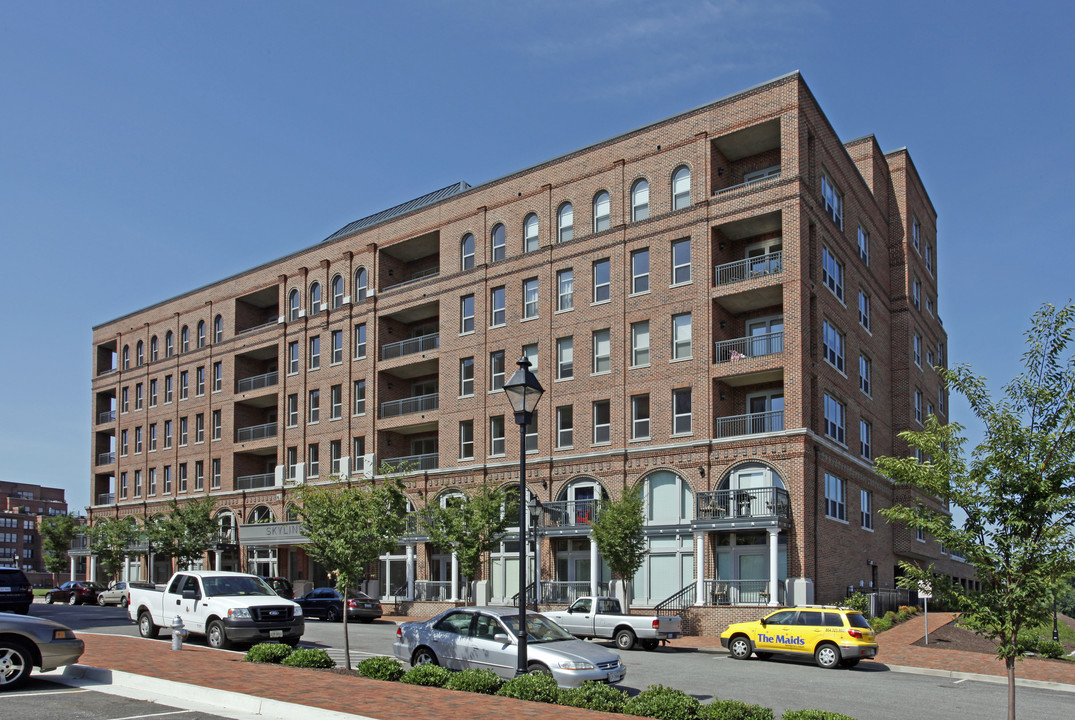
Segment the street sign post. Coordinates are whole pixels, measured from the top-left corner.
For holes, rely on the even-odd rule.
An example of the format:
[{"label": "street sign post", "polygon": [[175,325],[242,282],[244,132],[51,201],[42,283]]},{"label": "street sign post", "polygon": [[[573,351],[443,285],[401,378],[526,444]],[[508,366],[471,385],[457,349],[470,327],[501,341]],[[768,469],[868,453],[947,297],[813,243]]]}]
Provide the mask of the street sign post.
[{"label": "street sign post", "polygon": [[918,583],[918,597],[923,600],[925,628],[925,644],[928,645],[929,641],[928,637],[929,633],[928,624],[928,601],[932,596],[932,588],[929,583],[922,581]]}]

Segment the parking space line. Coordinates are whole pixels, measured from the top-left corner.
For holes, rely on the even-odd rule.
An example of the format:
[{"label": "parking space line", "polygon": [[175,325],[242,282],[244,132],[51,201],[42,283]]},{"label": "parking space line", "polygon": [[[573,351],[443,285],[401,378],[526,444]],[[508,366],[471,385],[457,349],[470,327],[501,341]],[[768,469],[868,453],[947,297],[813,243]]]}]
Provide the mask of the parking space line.
[{"label": "parking space line", "polygon": [[153,713],[133,716],[129,716],[122,718],[114,718],[109,720],[139,720],[143,718],[147,718],[160,717],[181,714],[187,714],[197,712],[193,710],[177,710],[177,711]]},{"label": "parking space line", "polygon": [[9,698],[26,697],[56,694],[64,694],[88,692],[88,689],[56,689],[37,692],[9,693],[4,693],[3,698],[7,699]]}]

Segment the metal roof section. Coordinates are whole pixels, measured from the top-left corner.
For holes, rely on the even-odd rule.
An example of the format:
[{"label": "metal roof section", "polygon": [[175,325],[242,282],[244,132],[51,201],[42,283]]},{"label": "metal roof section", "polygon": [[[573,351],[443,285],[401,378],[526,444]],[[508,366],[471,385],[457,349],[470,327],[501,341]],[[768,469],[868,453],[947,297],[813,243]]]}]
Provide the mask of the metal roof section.
[{"label": "metal roof section", "polygon": [[456,195],[471,188],[466,182],[461,181],[451,185],[350,223],[321,242],[327,242],[341,238],[355,233],[372,226],[400,216]]}]

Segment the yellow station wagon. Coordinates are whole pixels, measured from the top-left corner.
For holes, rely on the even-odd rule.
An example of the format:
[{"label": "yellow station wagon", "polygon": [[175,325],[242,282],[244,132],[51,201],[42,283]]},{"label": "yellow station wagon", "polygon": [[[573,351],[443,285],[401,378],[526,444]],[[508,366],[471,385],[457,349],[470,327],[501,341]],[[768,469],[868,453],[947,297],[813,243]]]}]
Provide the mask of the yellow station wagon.
[{"label": "yellow station wagon", "polygon": [[878,648],[872,629],[866,619],[860,612],[846,608],[831,606],[802,606],[777,611],[757,621],[731,624],[720,636],[722,646],[728,649],[733,659],[748,659],[753,652],[759,659],[767,659],[775,653],[798,658],[813,657],[818,666],[828,669],[839,665],[847,668],[854,667],[863,658],[875,657]]}]

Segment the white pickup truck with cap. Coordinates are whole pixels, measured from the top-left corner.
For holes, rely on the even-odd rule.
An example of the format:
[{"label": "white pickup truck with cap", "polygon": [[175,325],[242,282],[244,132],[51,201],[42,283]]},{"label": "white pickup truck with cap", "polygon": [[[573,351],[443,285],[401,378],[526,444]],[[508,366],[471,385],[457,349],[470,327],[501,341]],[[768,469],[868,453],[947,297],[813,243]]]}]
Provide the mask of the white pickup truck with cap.
[{"label": "white pickup truck with cap", "polygon": [[259,577],[243,573],[208,571],[181,571],[174,574],[163,591],[137,587],[130,587],[128,617],[137,624],[141,637],[153,638],[157,636],[161,628],[170,629],[178,616],[188,632],[205,636],[209,647],[225,649],[236,643],[250,644],[274,640],[294,646],[298,643],[304,633],[304,619],[301,606],[281,597]]},{"label": "white pickup truck with cap", "polygon": [[541,613],[577,637],[585,639],[595,638],[604,639],[613,639],[618,649],[623,650],[633,649],[637,641],[644,650],[656,649],[662,640],[679,638],[682,633],[681,617],[675,616],[639,615],[623,614],[619,599],[611,597],[597,597],[585,596],[579,598],[564,611],[546,611]]}]

